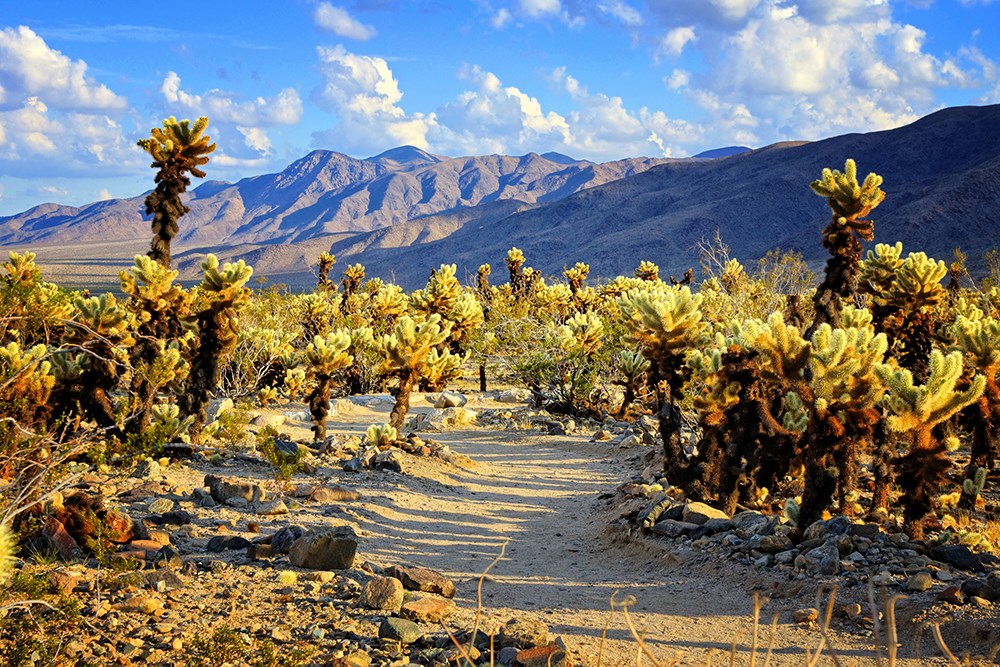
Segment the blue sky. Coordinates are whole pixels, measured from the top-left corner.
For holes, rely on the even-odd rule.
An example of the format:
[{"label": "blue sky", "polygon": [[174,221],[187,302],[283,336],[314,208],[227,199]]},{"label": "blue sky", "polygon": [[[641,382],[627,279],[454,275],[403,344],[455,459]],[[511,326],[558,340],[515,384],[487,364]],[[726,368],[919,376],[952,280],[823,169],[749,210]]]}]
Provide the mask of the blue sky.
[{"label": "blue sky", "polygon": [[167,116],[211,118],[210,133],[220,146],[207,169],[210,179],[230,180],[280,169],[313,148],[326,148],[363,158],[408,143],[445,155],[557,151],[598,161],[636,155],[683,157],[731,143],[759,146],[783,140],[806,139],[896,127],[947,105],[1000,103],[1000,0],[471,0],[467,2],[432,0],[289,0],[264,3],[207,2],[165,11],[162,2],[0,1],[0,216],[46,202],[76,204],[138,194],[152,186],[152,171],[135,142]]}]

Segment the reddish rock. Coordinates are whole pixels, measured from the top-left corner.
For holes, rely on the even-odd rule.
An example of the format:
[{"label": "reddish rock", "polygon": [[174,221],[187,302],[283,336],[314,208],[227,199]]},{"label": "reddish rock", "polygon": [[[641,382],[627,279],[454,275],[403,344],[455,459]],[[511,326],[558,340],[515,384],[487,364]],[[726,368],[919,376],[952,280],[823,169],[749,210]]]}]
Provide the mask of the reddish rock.
[{"label": "reddish rock", "polygon": [[62,570],[56,570],[49,573],[49,580],[52,591],[59,595],[69,595],[80,581],[80,577],[71,574]]},{"label": "reddish rock", "polygon": [[959,587],[955,586],[949,586],[937,596],[937,599],[944,602],[955,605],[961,605],[965,603],[965,595]]},{"label": "reddish rock", "polygon": [[75,560],[82,556],[83,552],[79,545],[74,539],[66,530],[62,522],[53,517],[49,517],[45,525],[42,530],[42,534],[46,539],[57,551],[63,560]]},{"label": "reddish rock", "polygon": [[126,543],[136,537],[136,526],[132,519],[126,514],[113,510],[108,510],[103,518],[104,524],[104,532],[102,536],[108,540],[115,543],[122,544]]},{"label": "reddish rock", "polygon": [[550,644],[543,646],[535,647],[522,650],[517,655],[514,663],[515,667],[569,667],[565,650],[554,644]]},{"label": "reddish rock", "polygon": [[130,550],[140,550],[154,553],[160,550],[164,546],[160,543],[152,540],[142,540],[136,539],[129,542],[128,546]]}]

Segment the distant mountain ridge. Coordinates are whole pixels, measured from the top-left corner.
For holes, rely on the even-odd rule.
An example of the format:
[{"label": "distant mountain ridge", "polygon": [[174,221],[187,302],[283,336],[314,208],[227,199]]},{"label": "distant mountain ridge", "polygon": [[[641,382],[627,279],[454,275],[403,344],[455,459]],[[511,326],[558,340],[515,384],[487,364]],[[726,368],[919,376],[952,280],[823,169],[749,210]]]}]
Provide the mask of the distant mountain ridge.
[{"label": "distant mountain ridge", "polygon": [[[182,220],[177,245],[232,245],[250,243],[294,243],[325,235],[374,231],[424,216],[505,200],[533,204],[557,200],[586,188],[629,176],[663,163],[666,159],[634,158],[599,164],[555,154],[553,160],[533,153],[518,157],[496,155],[454,158],[433,155],[412,146],[401,146],[367,159],[356,159],[333,151],[315,150],[278,173],[246,178],[233,184],[210,180],[192,189],[187,202],[191,210]],[[0,218],[0,245],[83,243],[101,241],[122,241],[149,237],[148,224],[141,216],[144,194],[133,198],[99,202],[81,207],[42,204],[20,214]]]},{"label": "distant mountain ridge", "polygon": [[[212,251],[224,259],[246,258],[261,276],[303,287],[316,280],[308,270],[322,250],[336,253],[339,267],[361,261],[371,276],[381,276],[413,289],[423,283],[431,269],[443,263],[457,263],[460,276],[473,275],[480,263],[492,263],[496,281],[504,281],[503,257],[511,245],[523,249],[528,264],[551,276],[578,261],[590,263],[592,279],[631,273],[642,259],[659,263],[662,275],[679,274],[698,263],[696,245],[718,230],[736,258],[749,265],[772,248],[797,250],[818,269],[827,256],[820,244],[820,231],[829,219],[828,207],[808,186],[827,167],[842,169],[846,158],[854,158],[862,174],[873,170],[885,178],[886,201],[874,212],[876,242],[904,242],[904,252],[919,250],[948,261],[954,248],[961,247],[973,262],[1000,242],[1000,106],[948,108],[895,130],[840,136],[813,142],[784,142],[715,159],[635,159],[597,165],[558,154],[445,158],[405,146],[362,161],[327,151],[314,151],[279,173],[245,179],[236,184],[204,183],[194,193],[191,213],[182,220],[182,242],[175,257],[183,276],[195,277],[201,256]],[[0,244],[71,243],[77,238],[112,241],[119,228],[99,225],[102,218],[128,230],[129,238],[148,239],[148,225],[137,216],[142,196],[120,202],[100,202],[77,210],[46,204],[20,215],[0,219]]]}]

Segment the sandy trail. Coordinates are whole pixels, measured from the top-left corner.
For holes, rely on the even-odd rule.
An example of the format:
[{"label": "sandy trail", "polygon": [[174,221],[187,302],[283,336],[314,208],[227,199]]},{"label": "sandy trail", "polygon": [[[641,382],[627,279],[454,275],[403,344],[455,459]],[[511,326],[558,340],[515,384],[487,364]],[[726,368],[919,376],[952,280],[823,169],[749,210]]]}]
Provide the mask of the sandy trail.
[{"label": "sandy trail", "polygon": [[[365,501],[349,510],[366,535],[361,551],[374,562],[416,564],[440,571],[455,579],[462,614],[452,626],[470,625],[475,608],[477,577],[507,542],[506,555],[493,569],[484,587],[484,613],[488,624],[501,624],[513,617],[528,614],[543,621],[568,642],[578,665],[597,665],[602,628],[608,620],[611,595],[634,595],[633,619],[656,656],[664,661],[678,654],[684,664],[704,664],[708,651],[727,652],[735,639],[741,652],[739,664],[748,664],[753,601],[738,573],[680,565],[666,542],[627,542],[608,539],[605,527],[614,516],[598,495],[613,489],[637,469],[636,450],[622,451],[572,436],[543,436],[501,431],[467,430],[426,434],[472,458],[475,463],[469,470],[417,460],[411,475],[398,476],[396,485],[364,485]],[[815,647],[820,633],[791,624],[787,612],[779,626],[772,664],[803,664],[803,646]],[[599,664],[609,667],[637,664],[637,648],[619,612],[612,620]],[[359,407],[337,417],[333,427],[356,432],[385,418],[382,411]],[[872,656],[871,647],[855,636],[836,636],[840,655],[863,664]],[[774,612],[813,605],[810,599],[776,601],[764,607],[761,646],[766,645],[766,626]],[[729,658],[716,654],[716,662]]]}]

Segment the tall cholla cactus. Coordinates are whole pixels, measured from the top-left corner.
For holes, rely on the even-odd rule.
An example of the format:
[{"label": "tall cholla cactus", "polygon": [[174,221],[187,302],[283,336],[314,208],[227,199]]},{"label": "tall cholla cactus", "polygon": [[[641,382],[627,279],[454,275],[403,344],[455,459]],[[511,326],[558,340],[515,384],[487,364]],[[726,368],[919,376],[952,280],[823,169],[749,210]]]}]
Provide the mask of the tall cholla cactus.
[{"label": "tall cholla cactus", "polygon": [[329,273],[335,264],[336,260],[334,255],[325,251],[320,254],[318,261],[318,278],[316,287],[317,291],[335,291],[336,287],[329,278]]},{"label": "tall cholla cactus", "polygon": [[[415,319],[409,316],[401,317],[391,334],[384,335],[375,345],[384,359],[383,370],[385,374],[396,378],[397,386],[391,390],[395,396],[395,401],[390,418],[390,424],[397,429],[401,429],[409,407],[410,396],[415,385],[429,370],[427,363],[432,351],[446,341],[450,332],[450,324],[443,322],[440,315],[433,314],[426,318]],[[434,362],[442,365],[451,353],[438,353],[435,356]]]},{"label": "tall cholla cactus", "polygon": [[660,280],[659,273],[659,267],[654,263],[649,261],[643,260],[635,270],[633,274],[635,278],[646,281],[653,282],[657,282]]},{"label": "tall cholla cactus", "polygon": [[354,358],[348,351],[351,346],[352,341],[350,332],[340,329],[323,337],[317,336],[306,348],[305,355],[311,373],[315,379],[315,385],[307,400],[313,421],[313,430],[316,442],[326,439],[326,420],[329,410],[333,374],[337,371],[348,367],[354,362]]},{"label": "tall cholla cactus", "polygon": [[393,284],[386,284],[371,297],[369,304],[369,310],[372,324],[378,326],[381,331],[386,327],[392,327],[399,318],[407,312],[408,304],[407,297],[400,286]]},{"label": "tall cholla cactus", "polygon": [[211,394],[218,384],[222,365],[235,346],[239,332],[239,312],[249,298],[249,289],[244,286],[254,272],[243,260],[233,263],[227,263],[219,270],[219,260],[210,253],[201,264],[204,275],[198,289],[202,303],[194,318],[198,333],[197,349],[191,361],[191,368],[185,393],[180,396],[179,404],[183,413],[195,417],[189,432],[194,443],[200,442],[201,432],[208,418],[207,409]]},{"label": "tall cholla cactus", "polygon": [[627,329],[639,345],[650,364],[647,380],[657,399],[659,427],[664,444],[666,470],[669,476],[671,468],[682,464],[684,456],[680,440],[680,409],[681,391],[688,371],[684,360],[686,353],[700,342],[706,330],[700,309],[701,295],[691,293],[690,287],[670,287],[660,283],[650,283],[649,289],[633,289],[620,296],[616,302]]},{"label": "tall cholla cactus", "polygon": [[[972,479],[980,468],[993,468],[1000,457],[1000,384],[997,379],[1000,372],[1000,322],[976,308],[969,308],[967,314],[960,314],[951,328],[956,341],[951,349],[964,353],[972,368],[985,378],[984,392],[975,403],[963,412],[972,434],[971,458],[965,475]],[[967,496],[964,504],[969,504]]]},{"label": "tall cholla cactus", "polygon": [[812,183],[811,187],[815,193],[826,198],[832,212],[832,221],[824,228],[822,245],[829,250],[832,256],[827,262],[824,279],[814,296],[815,318],[812,329],[823,323],[839,326],[839,313],[845,301],[850,299],[856,289],[862,248],[861,241],[872,241],[875,228],[871,220],[866,219],[870,212],[883,201],[885,194],[881,189],[882,177],[870,172],[862,184],[858,182],[856,164],[852,159],[847,159],[844,173],[824,168],[822,178]]},{"label": "tall cholla cactus", "polygon": [[152,167],[158,170],[155,179],[156,187],[145,199],[146,215],[153,215],[152,226],[153,239],[148,256],[169,269],[171,263],[170,248],[171,241],[179,231],[178,220],[190,210],[179,198],[190,185],[188,173],[198,178],[204,178],[206,174],[199,168],[209,162],[208,155],[217,148],[204,133],[209,121],[207,117],[201,117],[192,126],[189,120],[178,121],[172,116],[163,121],[163,128],[152,128],[150,138],[139,140],[138,145],[149,153],[153,159]]},{"label": "tall cholla cactus", "polygon": [[590,266],[582,262],[577,262],[574,266],[564,271],[564,275],[566,278],[571,291],[575,295],[581,290],[590,272]]},{"label": "tall cholla cactus", "polygon": [[[456,265],[442,265],[432,273],[424,289],[414,292],[409,299],[413,313],[426,317],[435,314],[440,315],[443,322],[450,324],[450,331],[447,343],[451,352],[457,355],[463,355],[469,342],[471,333],[484,323],[484,315],[482,306],[473,294],[462,289],[461,285],[455,276]],[[434,386],[428,381],[429,388],[438,391],[444,387]]]},{"label": "tall cholla cactus", "polygon": [[916,539],[922,538],[925,518],[931,512],[938,489],[947,478],[950,461],[946,455],[947,445],[934,439],[932,428],[952,417],[955,413],[977,400],[985,389],[986,377],[976,374],[963,392],[955,389],[962,376],[962,353],[955,351],[946,355],[935,349],[931,354],[928,379],[925,385],[915,385],[912,373],[905,369],[897,369],[885,364],[876,365],[874,371],[889,389],[883,403],[890,413],[888,424],[891,429],[910,436],[910,451],[894,462],[897,468],[897,482],[903,491],[904,515],[909,532]]},{"label": "tall cholla cactus", "polygon": [[493,299],[493,289],[489,281],[492,269],[490,264],[484,263],[478,267],[477,271],[476,288],[477,297],[484,303],[490,303]]},{"label": "tall cholla cactus", "polygon": [[366,273],[365,267],[361,263],[357,263],[348,267],[344,271],[341,282],[341,286],[344,293],[340,305],[340,310],[342,314],[346,316],[354,312],[358,304],[355,296],[364,280]]}]

